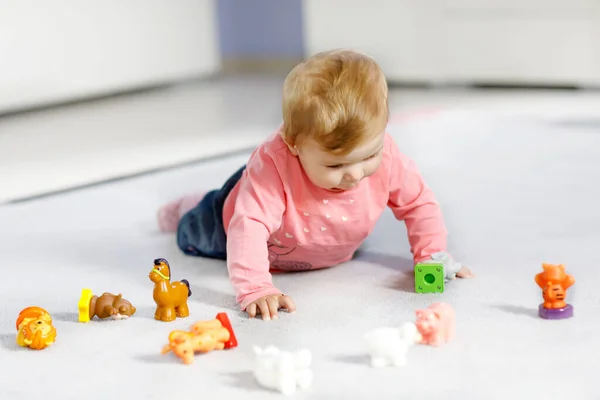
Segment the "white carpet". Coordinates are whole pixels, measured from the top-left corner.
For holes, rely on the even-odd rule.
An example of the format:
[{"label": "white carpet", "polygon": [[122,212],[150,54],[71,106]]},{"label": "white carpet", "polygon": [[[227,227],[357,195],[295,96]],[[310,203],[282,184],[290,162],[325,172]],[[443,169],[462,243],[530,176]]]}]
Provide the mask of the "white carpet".
[{"label": "white carpet", "polygon": [[[236,157],[29,202],[0,207],[0,243],[2,287],[0,294],[0,399],[201,399],[263,399],[280,397],[257,386],[252,377],[252,345],[276,345],[286,349],[310,348],[314,355],[315,384],[294,398],[329,399],[363,399],[374,395],[380,399],[598,399],[596,355],[600,352],[597,282],[600,276],[594,255],[600,241],[600,211],[597,184],[600,180],[600,124],[552,123],[548,121],[453,112],[391,129],[404,151],[415,158],[443,206],[450,232],[451,251],[478,274],[474,280],[453,282],[442,295],[418,295],[412,292],[408,246],[403,226],[387,212],[355,261],[329,270],[275,276],[276,284],[295,299],[299,311],[275,321],[248,320],[237,308],[223,262],[187,257],[178,252],[173,237],[158,234],[154,218],[157,206],[177,195],[220,185],[247,158]],[[410,351],[408,368],[370,369],[362,345],[363,334],[371,328],[413,320],[415,310],[439,299],[452,303],[457,312],[457,339],[442,348],[419,346]],[[159,355],[171,329],[185,329],[198,320],[211,319],[222,310],[229,313],[240,344],[235,350],[198,355],[193,366],[184,366],[172,355]],[[192,285],[191,318],[171,323],[153,321],[152,284],[147,277],[155,257],[166,257],[173,267],[173,279],[187,278]],[[541,297],[533,279],[544,261],[564,264],[577,281],[568,294],[577,316],[565,321],[545,321],[535,315]],[[85,286],[100,294],[105,291],[121,293],[139,310],[131,320],[76,323],[78,295]],[[15,345],[15,319],[21,309],[32,304],[46,308],[53,315],[59,338],[50,348],[37,352]]]}]

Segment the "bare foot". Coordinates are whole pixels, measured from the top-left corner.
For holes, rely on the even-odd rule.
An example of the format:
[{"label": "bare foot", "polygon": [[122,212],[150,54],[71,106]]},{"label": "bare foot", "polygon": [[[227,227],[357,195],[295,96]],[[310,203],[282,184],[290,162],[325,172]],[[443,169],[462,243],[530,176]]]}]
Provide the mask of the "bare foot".
[{"label": "bare foot", "polygon": [[157,215],[158,223],[160,231],[168,233],[176,232],[181,217],[191,209],[197,205],[200,201],[204,197],[205,193],[199,193],[201,194],[188,195],[180,198],[165,205],[160,208]]},{"label": "bare foot", "polygon": [[182,199],[180,198],[161,207],[158,212],[157,218],[160,231],[169,233],[174,232],[177,230],[179,219],[179,209]]}]

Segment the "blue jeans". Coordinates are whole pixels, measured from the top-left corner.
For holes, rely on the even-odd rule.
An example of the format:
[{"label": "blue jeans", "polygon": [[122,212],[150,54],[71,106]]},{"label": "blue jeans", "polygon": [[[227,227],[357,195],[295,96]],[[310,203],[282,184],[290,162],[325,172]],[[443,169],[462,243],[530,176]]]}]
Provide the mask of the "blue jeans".
[{"label": "blue jeans", "polygon": [[245,164],[229,178],[221,189],[210,191],[205,196],[199,203],[182,217],[179,223],[177,233],[177,245],[186,255],[226,260],[226,236],[223,221],[223,209],[225,200],[231,191],[240,179],[246,167]]}]

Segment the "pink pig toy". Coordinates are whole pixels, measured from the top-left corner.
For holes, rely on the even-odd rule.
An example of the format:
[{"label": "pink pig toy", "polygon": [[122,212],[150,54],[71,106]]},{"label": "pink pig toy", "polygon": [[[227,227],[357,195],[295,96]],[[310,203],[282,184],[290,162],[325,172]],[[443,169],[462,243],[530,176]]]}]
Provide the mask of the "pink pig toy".
[{"label": "pink pig toy", "polygon": [[446,343],[454,338],[455,330],[455,313],[453,308],[447,303],[438,302],[430,305],[427,309],[417,310],[416,313],[417,320],[415,324],[422,337],[420,344],[436,346]]}]

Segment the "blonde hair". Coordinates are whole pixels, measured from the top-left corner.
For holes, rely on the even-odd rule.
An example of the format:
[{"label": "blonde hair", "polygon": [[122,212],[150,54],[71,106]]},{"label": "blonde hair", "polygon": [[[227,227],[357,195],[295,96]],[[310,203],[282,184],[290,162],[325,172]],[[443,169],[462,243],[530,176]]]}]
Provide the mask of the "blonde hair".
[{"label": "blonde hair", "polygon": [[387,124],[388,116],[387,82],[382,70],[372,58],[358,52],[346,50],[335,50],[316,54],[298,65],[289,73],[284,82],[282,107],[283,117],[283,127],[282,136],[288,145],[293,146],[308,138],[315,140],[325,150],[336,155],[346,155],[364,141],[382,132]]}]

